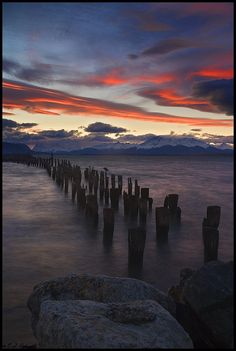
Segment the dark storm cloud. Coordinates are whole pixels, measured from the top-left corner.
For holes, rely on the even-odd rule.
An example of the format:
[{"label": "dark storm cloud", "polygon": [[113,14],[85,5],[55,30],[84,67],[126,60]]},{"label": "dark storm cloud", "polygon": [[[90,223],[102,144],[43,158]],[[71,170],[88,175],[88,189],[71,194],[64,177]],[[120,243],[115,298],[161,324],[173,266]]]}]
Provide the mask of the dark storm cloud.
[{"label": "dark storm cloud", "polygon": [[218,112],[222,112],[229,116],[233,115],[233,79],[221,79],[219,80],[214,80],[202,82],[195,83],[193,86],[193,96],[197,98],[203,98],[207,100],[214,106],[217,108]]},{"label": "dark storm cloud", "polygon": [[34,63],[32,67],[26,67],[13,61],[4,58],[3,63],[3,72],[4,72],[16,78],[30,82],[48,83],[52,78],[53,74],[53,69],[51,65],[49,64],[38,63]]},{"label": "dark storm cloud", "polygon": [[138,55],[132,54],[127,55],[131,59],[135,59],[141,56],[145,56],[162,55],[170,53],[170,52],[182,49],[195,47],[196,45],[192,41],[182,38],[168,38],[170,39],[165,39],[161,40],[155,45],[143,51]]},{"label": "dark storm cloud", "polygon": [[65,131],[67,130],[62,129],[60,130],[45,130],[37,133],[42,137],[53,138],[61,139],[59,138],[68,138],[74,136],[77,132],[77,130]]},{"label": "dark storm cloud", "polygon": [[127,130],[127,129],[120,127],[113,126],[109,124],[107,124],[100,122],[96,122],[94,123],[87,126],[89,127],[85,128],[86,133],[87,132],[102,133],[106,134],[113,133],[119,133],[126,132]]},{"label": "dark storm cloud", "polygon": [[18,123],[12,120],[6,119],[2,119],[2,128],[16,128],[18,125]]},{"label": "dark storm cloud", "polygon": [[136,59],[140,56],[134,54],[130,54],[127,56],[131,59]]},{"label": "dark storm cloud", "polygon": [[172,39],[167,39],[161,40],[158,44],[151,47],[143,51],[143,52],[140,54],[145,56],[148,55],[160,55],[164,54],[177,50],[190,47],[193,47],[193,45],[191,41],[185,39],[179,38],[174,38]]},{"label": "dark storm cloud", "polygon": [[31,128],[38,125],[37,123],[18,123],[12,120],[6,119],[2,119],[2,127],[5,128],[9,128],[26,129]]}]

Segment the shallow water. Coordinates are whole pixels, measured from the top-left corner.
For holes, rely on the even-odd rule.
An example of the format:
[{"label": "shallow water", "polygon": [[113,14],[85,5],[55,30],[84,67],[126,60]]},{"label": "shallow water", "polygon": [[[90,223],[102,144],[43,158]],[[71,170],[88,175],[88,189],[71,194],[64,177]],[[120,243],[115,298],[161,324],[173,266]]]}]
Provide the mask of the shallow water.
[{"label": "shallow water", "polygon": [[[97,230],[87,222],[83,214],[71,200],[71,192],[66,196],[49,177],[45,170],[19,164],[3,163],[3,342],[34,342],[30,324],[30,314],[26,306],[27,299],[35,284],[47,279],[72,273],[106,274],[116,276],[134,276],[128,270],[128,252],[127,229],[129,225],[123,218],[123,200],[115,217],[115,228],[112,246],[104,246],[102,230],[102,206],[99,207],[99,221]],[[201,230],[202,221],[208,205],[221,205],[221,219],[219,227],[220,237],[218,258],[223,261],[233,260],[233,161],[231,157],[219,156],[167,156],[79,156],[79,157],[65,157],[84,168],[90,165],[99,170],[106,166],[111,173],[123,175],[124,188],[127,188],[127,176],[138,180],[140,186],[150,188],[150,196],[154,198],[153,207],[162,206],[166,193],[179,193],[179,205],[182,210],[182,219],[180,227],[170,227],[168,242],[161,244],[156,242],[154,209],[147,217],[147,233],[142,273],[137,277],[153,284],[164,291],[178,282],[180,269],[187,267],[198,268],[203,264],[203,248]]]}]

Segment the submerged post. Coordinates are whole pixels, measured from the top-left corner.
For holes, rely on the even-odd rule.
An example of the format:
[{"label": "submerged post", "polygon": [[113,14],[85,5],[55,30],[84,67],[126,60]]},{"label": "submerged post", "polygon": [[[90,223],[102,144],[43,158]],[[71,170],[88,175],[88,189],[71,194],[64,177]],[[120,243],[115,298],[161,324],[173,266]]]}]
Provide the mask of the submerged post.
[{"label": "submerged post", "polygon": [[169,229],[169,210],[165,207],[156,207],[156,238],[159,239],[163,238],[167,238]]},{"label": "submerged post", "polygon": [[143,264],[143,257],[145,245],[146,235],[146,230],[142,228],[138,227],[134,228],[129,228],[128,231],[128,260],[129,266],[134,266],[136,269],[137,267],[141,268]]},{"label": "submerged post", "polygon": [[141,199],[143,198],[139,199],[139,221],[141,226],[146,224],[147,210],[147,199]]},{"label": "submerged post", "polygon": [[103,234],[106,239],[109,237],[111,239],[112,239],[114,230],[114,209],[110,208],[104,208],[103,211],[103,224],[104,222],[103,230]]},{"label": "submerged post", "polygon": [[218,228],[220,221],[220,216],[221,210],[220,206],[208,206],[207,209],[207,218],[203,218],[202,229],[202,233],[204,248],[204,261],[205,263],[209,261],[216,260],[218,259],[219,234]]}]

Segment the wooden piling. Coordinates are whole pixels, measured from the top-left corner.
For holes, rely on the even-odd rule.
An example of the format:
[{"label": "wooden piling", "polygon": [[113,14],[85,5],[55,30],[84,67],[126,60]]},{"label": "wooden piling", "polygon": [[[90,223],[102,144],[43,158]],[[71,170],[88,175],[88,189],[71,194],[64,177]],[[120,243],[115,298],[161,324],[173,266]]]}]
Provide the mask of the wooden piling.
[{"label": "wooden piling", "polygon": [[128,231],[128,260],[129,266],[142,267],[143,263],[143,257],[145,245],[146,235],[146,231],[144,228],[136,227],[134,228],[129,228]]},{"label": "wooden piling", "polygon": [[132,194],[132,180],[129,176],[128,181],[128,195],[131,196]]},{"label": "wooden piling", "polygon": [[204,263],[214,260],[217,260],[218,258],[218,254],[219,236],[219,232],[217,228],[205,225],[205,221],[203,221],[202,232],[204,248]]},{"label": "wooden piling", "polygon": [[92,195],[90,194],[86,196],[86,202],[85,213],[86,217],[88,217],[92,219],[93,223],[97,225],[98,221],[98,208],[97,199],[95,195]]},{"label": "wooden piling", "polygon": [[72,183],[72,201],[74,202],[75,201],[76,189],[76,184],[73,180]]},{"label": "wooden piling", "polygon": [[178,194],[168,194],[168,205],[169,209],[171,212],[175,212],[177,210],[178,202]]},{"label": "wooden piling", "polygon": [[207,209],[207,220],[208,226],[216,228],[218,228],[220,221],[221,207],[219,206],[208,206]]},{"label": "wooden piling", "polygon": [[105,188],[104,192],[105,200],[105,204],[108,205],[109,203],[109,189],[107,188]]},{"label": "wooden piling", "polygon": [[129,214],[130,218],[135,219],[137,218],[138,214],[138,201],[137,197],[134,196],[136,195],[132,195],[128,197],[129,210]]},{"label": "wooden piling", "polygon": [[147,210],[147,199],[141,199],[143,198],[139,199],[139,219],[140,225],[144,225],[146,224]]},{"label": "wooden piling", "polygon": [[114,217],[115,219],[114,213],[114,209],[110,208],[103,208],[103,232],[107,238],[107,236],[111,237],[113,236],[114,228]]},{"label": "wooden piling", "polygon": [[124,209],[124,215],[125,217],[128,216],[129,212],[129,197],[126,191],[123,191],[123,195],[124,207],[123,205]]},{"label": "wooden piling", "polygon": [[143,198],[148,199],[149,197],[149,188],[141,188],[141,198]]},{"label": "wooden piling", "polygon": [[149,211],[152,211],[153,200],[154,199],[149,197],[148,200]]},{"label": "wooden piling", "polygon": [[113,188],[114,190],[115,186],[115,175],[113,174],[111,174],[111,188]]},{"label": "wooden piling", "polygon": [[119,196],[120,192],[119,188],[111,188],[110,191],[110,195],[111,207],[115,209],[118,209],[119,207]]},{"label": "wooden piling", "polygon": [[123,182],[122,175],[118,175],[118,185],[120,196],[122,194],[122,190]]},{"label": "wooden piling", "polygon": [[139,181],[135,180],[135,186],[134,193],[137,198],[139,198],[140,192],[140,185],[139,187],[138,182]]},{"label": "wooden piling", "polygon": [[65,192],[65,193],[69,193],[68,192],[69,178],[67,173],[65,173],[65,190],[64,188]]},{"label": "wooden piling", "polygon": [[165,236],[165,238],[168,234],[169,228],[169,210],[165,207],[156,207],[156,235],[157,239],[162,237]]}]

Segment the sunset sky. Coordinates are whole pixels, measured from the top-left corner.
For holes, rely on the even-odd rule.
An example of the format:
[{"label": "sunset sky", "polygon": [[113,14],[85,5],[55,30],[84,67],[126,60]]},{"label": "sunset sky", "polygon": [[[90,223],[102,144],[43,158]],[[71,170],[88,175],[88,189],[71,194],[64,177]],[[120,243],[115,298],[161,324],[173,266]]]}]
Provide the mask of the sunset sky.
[{"label": "sunset sky", "polygon": [[41,137],[75,139],[89,134],[93,126],[103,126],[100,136],[116,138],[153,134],[158,135],[192,134],[198,137],[215,136],[232,137],[233,131],[233,3],[64,3],[3,3],[3,114],[7,128],[4,139],[11,141],[35,142]]}]

